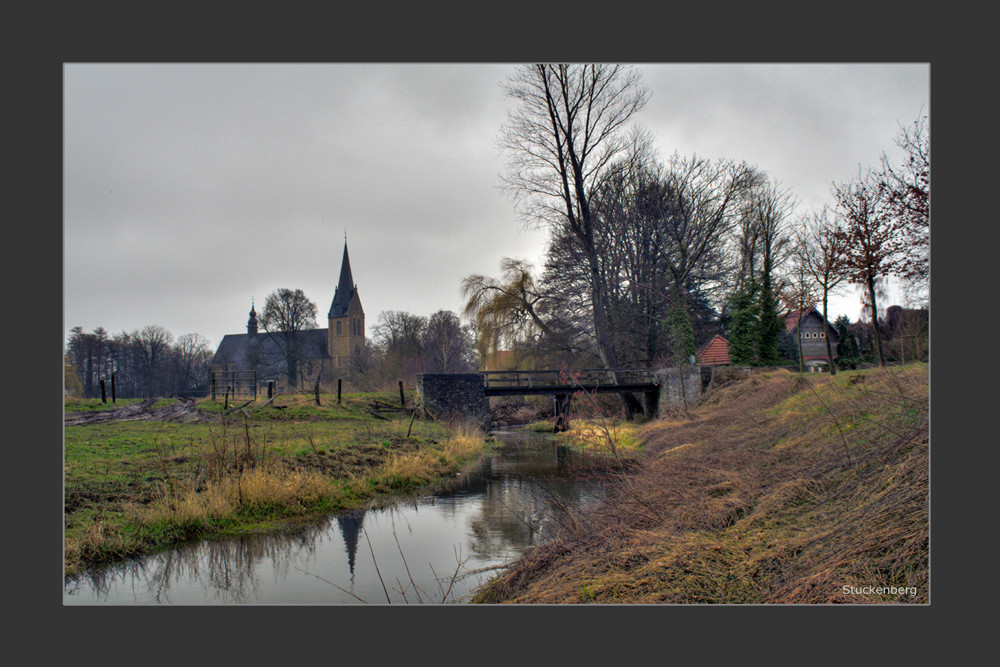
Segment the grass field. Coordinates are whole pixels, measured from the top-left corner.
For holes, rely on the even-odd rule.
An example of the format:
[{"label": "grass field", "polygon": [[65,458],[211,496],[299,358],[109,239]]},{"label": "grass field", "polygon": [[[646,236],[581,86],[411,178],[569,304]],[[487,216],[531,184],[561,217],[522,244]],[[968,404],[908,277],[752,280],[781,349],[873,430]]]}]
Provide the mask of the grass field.
[{"label": "grass field", "polygon": [[638,467],[620,476],[603,507],[573,521],[575,532],[533,550],[482,589],[474,601],[489,603],[591,603],[884,604],[929,602],[929,491],[928,366],[920,363],[899,367],[842,372],[834,376],[773,370],[711,388],[702,403],[685,414],[670,415],[642,426],[634,435],[642,444]]},{"label": "grass field", "polygon": [[[482,434],[470,428],[415,419],[407,412],[385,410],[399,394],[347,394],[341,403],[324,394],[318,407],[312,395],[280,396],[267,406],[264,398],[235,411],[222,401],[202,400],[175,421],[149,419],[68,425],[64,429],[65,570],[70,575],[87,565],[105,563],[189,539],[272,529],[303,518],[357,506],[417,490],[453,472],[483,451],[485,444]],[[75,418],[128,405],[138,406],[141,400],[118,401],[115,406],[96,400],[66,399],[66,416]],[[153,403],[150,409],[178,407],[176,399]]]}]

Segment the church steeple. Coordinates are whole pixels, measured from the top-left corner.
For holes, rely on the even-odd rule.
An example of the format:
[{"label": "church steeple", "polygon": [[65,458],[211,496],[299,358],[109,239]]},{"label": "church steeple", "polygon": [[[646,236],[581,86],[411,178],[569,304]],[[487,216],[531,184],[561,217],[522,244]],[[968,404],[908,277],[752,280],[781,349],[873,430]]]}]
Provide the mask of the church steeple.
[{"label": "church steeple", "polygon": [[328,314],[328,350],[331,372],[338,374],[332,377],[342,377],[350,378],[354,364],[352,360],[361,358],[365,347],[365,315],[356,284],[354,283],[347,244],[346,236],[338,284]]},{"label": "church steeple", "polygon": [[253,336],[257,334],[258,330],[258,326],[257,315],[252,301],[252,305],[247,326],[247,330],[248,336]]},{"label": "church steeple", "polygon": [[328,318],[333,318],[344,317],[347,313],[350,304],[355,291],[355,286],[352,276],[347,244],[345,239],[339,282],[328,314]]}]

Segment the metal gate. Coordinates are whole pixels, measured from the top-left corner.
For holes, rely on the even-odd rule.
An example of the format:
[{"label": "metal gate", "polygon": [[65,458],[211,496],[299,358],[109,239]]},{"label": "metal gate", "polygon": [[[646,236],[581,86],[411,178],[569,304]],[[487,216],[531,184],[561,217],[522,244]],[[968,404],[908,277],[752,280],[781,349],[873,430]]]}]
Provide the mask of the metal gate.
[{"label": "metal gate", "polygon": [[211,398],[215,401],[218,395],[228,395],[231,399],[239,396],[257,398],[257,370],[235,370],[233,371],[213,371],[211,381]]}]

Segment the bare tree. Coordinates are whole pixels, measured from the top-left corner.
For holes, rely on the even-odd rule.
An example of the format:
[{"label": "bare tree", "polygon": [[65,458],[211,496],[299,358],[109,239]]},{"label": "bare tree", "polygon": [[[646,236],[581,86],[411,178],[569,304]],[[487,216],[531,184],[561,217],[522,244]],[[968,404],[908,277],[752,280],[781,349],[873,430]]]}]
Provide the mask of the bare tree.
[{"label": "bare tree", "polygon": [[210,363],[212,355],[208,339],[198,333],[191,333],[178,336],[175,348],[178,370],[178,385],[187,391],[196,390],[204,386],[208,379]]},{"label": "bare tree", "polygon": [[696,280],[706,290],[722,286],[727,272],[726,243],[742,202],[753,186],[762,181],[762,174],[745,164],[722,160],[714,162],[696,156],[685,158],[675,153],[667,165],[666,195],[660,213],[659,235],[655,243],[669,278],[674,295],[686,309],[688,302],[688,285]]},{"label": "bare tree", "polygon": [[837,206],[836,212],[841,222],[837,234],[844,245],[844,266],[849,281],[864,286],[871,309],[871,321],[876,343],[879,366],[885,366],[881,335],[879,331],[876,284],[880,278],[897,273],[901,265],[899,240],[902,222],[887,214],[877,181],[871,171],[862,173],[860,169],[858,176],[846,184],[833,184],[833,193]]},{"label": "bare tree", "polygon": [[786,258],[790,249],[787,221],[795,202],[789,190],[781,187],[777,180],[764,178],[763,174],[759,173],[751,177],[754,181],[742,203],[740,214],[743,229],[747,226],[752,228],[752,238],[760,253],[759,280],[754,273],[753,254],[750,263],[750,279],[758,283],[757,304],[758,315],[756,331],[758,361],[765,365],[778,363],[778,340],[781,329],[778,313],[778,301],[777,268]]},{"label": "bare tree", "polygon": [[644,106],[649,93],[640,84],[640,75],[630,67],[598,64],[551,65],[537,64],[520,68],[505,87],[507,94],[519,102],[518,108],[508,115],[499,138],[499,146],[507,153],[509,170],[503,180],[504,188],[514,197],[523,220],[564,231],[577,243],[591,276],[591,302],[594,334],[600,358],[606,368],[614,368],[619,364],[608,331],[607,301],[600,275],[597,241],[590,197],[604,177],[610,164],[629,147],[623,130],[636,112]]},{"label": "bare tree", "polygon": [[474,370],[470,359],[473,355],[473,346],[469,330],[462,325],[458,315],[451,311],[442,310],[431,315],[428,319],[424,342],[424,347],[429,358],[433,372],[442,373],[468,372]]},{"label": "bare tree", "polygon": [[384,311],[379,314],[376,323],[372,330],[372,337],[374,344],[386,354],[397,354],[402,357],[417,357],[423,353],[423,341],[427,323],[427,318],[402,311]]},{"label": "bare tree", "polygon": [[930,142],[926,116],[921,116],[909,127],[901,127],[894,141],[904,154],[903,163],[897,166],[892,165],[884,152],[881,157],[881,171],[877,174],[879,192],[886,202],[888,211],[900,224],[899,240],[901,253],[904,258],[898,269],[898,275],[913,292],[925,297],[929,275],[929,256]]},{"label": "bare tree", "polygon": [[[845,279],[843,237],[838,234],[837,220],[829,214],[829,209],[825,206],[818,212],[814,212],[802,223],[801,243],[805,250],[803,262],[806,271],[820,288],[821,293],[822,315],[824,322],[828,322],[828,298]],[[828,366],[832,375],[836,375],[836,368],[833,360],[830,336],[825,337]]]},{"label": "bare tree", "polygon": [[141,367],[141,373],[145,384],[146,396],[155,396],[163,392],[164,387],[158,375],[161,365],[167,356],[173,343],[173,335],[163,327],[158,325],[149,325],[132,335],[132,339]]},{"label": "bare tree", "polygon": [[782,292],[782,300],[789,311],[795,312],[796,320],[797,342],[800,372],[804,372],[805,368],[802,344],[802,329],[801,325],[804,312],[806,309],[814,306],[819,296],[816,284],[808,269],[809,259],[809,248],[801,234],[797,238],[792,253],[791,270],[787,273]]},{"label": "bare tree", "polygon": [[268,296],[260,320],[260,325],[280,350],[284,357],[287,378],[290,386],[294,387],[298,385],[299,375],[299,365],[301,358],[301,342],[299,332],[317,327],[317,308],[300,289],[293,290],[285,288],[280,288]]}]

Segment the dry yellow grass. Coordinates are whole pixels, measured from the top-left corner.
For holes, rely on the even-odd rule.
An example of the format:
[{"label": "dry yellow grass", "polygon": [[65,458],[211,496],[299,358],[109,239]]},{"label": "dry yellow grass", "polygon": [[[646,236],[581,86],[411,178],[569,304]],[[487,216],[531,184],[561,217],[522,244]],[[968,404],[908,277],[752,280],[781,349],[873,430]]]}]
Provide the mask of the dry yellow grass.
[{"label": "dry yellow grass", "polygon": [[[604,507],[577,522],[587,528],[532,551],[477,595],[479,602],[550,603],[928,603],[929,513],[927,367],[919,363],[908,367],[818,376],[802,376],[784,371],[755,375],[714,390],[686,416],[651,423],[642,430],[647,452],[640,471],[622,476]],[[895,587],[896,592],[871,593],[869,586]]]}]

